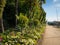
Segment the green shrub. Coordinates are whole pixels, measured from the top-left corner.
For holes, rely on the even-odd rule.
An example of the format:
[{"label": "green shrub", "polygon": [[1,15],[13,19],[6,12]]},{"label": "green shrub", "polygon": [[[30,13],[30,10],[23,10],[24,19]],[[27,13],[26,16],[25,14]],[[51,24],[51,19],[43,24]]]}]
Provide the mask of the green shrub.
[{"label": "green shrub", "polygon": [[21,13],[19,14],[21,15],[17,16],[18,21],[18,25],[22,27],[26,27],[29,21],[29,19]]},{"label": "green shrub", "polygon": [[38,19],[34,19],[33,22],[34,26],[40,25],[40,21]]},{"label": "green shrub", "polygon": [[[38,28],[36,26],[35,30],[34,28],[31,28],[27,29],[27,28],[23,30],[20,31],[22,32],[18,31],[12,31],[15,29],[11,29],[5,32],[6,33],[1,33],[0,36],[0,40],[2,39],[2,41],[0,41],[1,44],[2,45],[9,45],[7,44],[12,45],[36,45],[38,39],[41,38],[41,34],[43,33],[44,29],[44,27]],[[19,28],[20,28],[20,27],[19,26]],[[17,28],[17,30],[18,30],[18,29]],[[10,30],[11,30],[11,31],[10,32]],[[39,30],[39,31],[38,32],[38,30]]]},{"label": "green shrub", "polygon": [[[16,45],[14,44],[18,45],[16,44],[23,45],[34,45],[36,42],[36,40],[29,37],[28,39],[26,36],[20,34],[24,34],[24,33],[12,31],[13,32],[9,32],[7,35],[3,33],[4,34],[0,34],[0,40],[2,39],[2,41],[0,41],[1,44],[2,45],[2,44],[5,45],[10,45],[8,44],[12,45]],[[26,35],[27,35],[27,34],[26,33]],[[30,35],[29,34],[29,36],[30,36]]]},{"label": "green shrub", "polygon": [[[8,29],[8,31],[5,32],[0,34],[0,43],[1,43],[1,45],[36,45],[38,39],[41,38],[41,35],[44,32],[44,28],[43,27],[45,26],[41,24],[45,24],[43,22],[45,22],[45,19],[44,18],[46,17],[44,16],[45,14],[43,14],[42,9],[41,10],[39,6],[41,5],[40,5],[38,0],[36,0],[35,1],[33,0],[33,1],[28,0],[27,2],[26,0],[19,0],[19,2],[21,2],[21,3],[19,3],[19,7],[18,8],[20,9],[18,10],[18,15],[20,13],[20,15],[15,17],[17,17],[17,20],[18,20],[18,24],[16,28],[11,28],[11,29]],[[14,5],[14,3],[12,3],[9,5],[8,3],[11,1],[12,2],[12,0],[9,1],[9,0],[7,4],[8,6],[7,7],[10,7],[10,9],[11,11],[9,11],[9,12],[12,12],[12,13],[10,13],[10,14],[12,14],[12,19],[14,17],[15,10],[13,9],[14,8],[14,6],[13,7],[10,7],[10,5],[12,6],[12,5]],[[29,17],[31,17],[30,19]],[[7,10],[8,8],[6,9]],[[26,14],[28,14],[26,15]],[[1,0],[2,1],[2,0]],[[14,1],[13,2],[14,2]],[[32,4],[31,3],[32,3]],[[12,9],[11,9],[12,8]],[[44,10],[43,10],[44,11]],[[8,11],[7,11],[8,12]],[[13,12],[14,12],[14,13]],[[21,13],[20,13],[21,12]],[[9,14],[9,13],[8,13]],[[27,28],[28,27],[28,28]],[[31,28],[32,27],[32,28]]]},{"label": "green shrub", "polygon": [[33,27],[31,26],[35,27],[39,25],[40,25],[40,21],[37,19],[31,19],[29,22],[29,26],[30,26]]}]

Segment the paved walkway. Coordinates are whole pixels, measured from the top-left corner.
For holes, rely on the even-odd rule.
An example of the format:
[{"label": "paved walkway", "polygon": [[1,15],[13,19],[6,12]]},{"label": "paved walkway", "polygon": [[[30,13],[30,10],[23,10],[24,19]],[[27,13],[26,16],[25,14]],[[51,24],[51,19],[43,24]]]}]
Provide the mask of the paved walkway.
[{"label": "paved walkway", "polygon": [[42,45],[60,45],[60,29],[56,28],[52,26],[48,26],[47,24],[46,28],[45,33],[43,38]]}]

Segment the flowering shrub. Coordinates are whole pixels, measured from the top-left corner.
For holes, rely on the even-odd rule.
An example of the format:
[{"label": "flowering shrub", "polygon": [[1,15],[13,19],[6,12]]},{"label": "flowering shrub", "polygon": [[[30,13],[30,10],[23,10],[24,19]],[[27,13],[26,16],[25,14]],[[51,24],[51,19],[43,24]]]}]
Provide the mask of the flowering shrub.
[{"label": "flowering shrub", "polygon": [[0,45],[36,45],[38,39],[42,37],[41,36],[42,32],[41,34],[39,33],[43,31],[38,31],[38,29],[29,29],[27,32],[27,29],[25,30],[20,31],[22,32],[18,31],[11,31],[7,32],[7,30],[5,33],[1,33],[0,36]]},{"label": "flowering shrub", "polygon": [[3,39],[2,36],[0,36],[0,43]]}]

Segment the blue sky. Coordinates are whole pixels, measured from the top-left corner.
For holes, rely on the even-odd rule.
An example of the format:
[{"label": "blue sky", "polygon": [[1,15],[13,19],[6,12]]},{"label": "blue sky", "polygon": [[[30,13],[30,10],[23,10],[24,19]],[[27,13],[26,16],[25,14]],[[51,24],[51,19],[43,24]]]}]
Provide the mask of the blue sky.
[{"label": "blue sky", "polygon": [[[46,4],[43,4],[43,7],[46,13],[46,20],[51,21],[56,21],[57,19],[57,14],[58,14],[58,21],[60,21],[60,0],[46,0]],[[57,10],[58,13],[57,13],[56,12],[56,8]]]}]

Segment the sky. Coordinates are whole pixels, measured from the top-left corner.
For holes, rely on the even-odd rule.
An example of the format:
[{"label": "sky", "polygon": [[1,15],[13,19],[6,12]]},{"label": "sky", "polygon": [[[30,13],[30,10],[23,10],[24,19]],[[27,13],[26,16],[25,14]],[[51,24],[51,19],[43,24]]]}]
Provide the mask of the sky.
[{"label": "sky", "polygon": [[[60,0],[46,0],[46,4],[43,4],[43,7],[46,13],[46,20],[49,21],[60,21]],[[58,17],[58,18],[57,19],[57,17]]]}]

